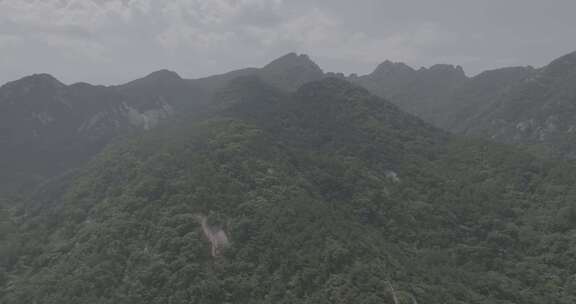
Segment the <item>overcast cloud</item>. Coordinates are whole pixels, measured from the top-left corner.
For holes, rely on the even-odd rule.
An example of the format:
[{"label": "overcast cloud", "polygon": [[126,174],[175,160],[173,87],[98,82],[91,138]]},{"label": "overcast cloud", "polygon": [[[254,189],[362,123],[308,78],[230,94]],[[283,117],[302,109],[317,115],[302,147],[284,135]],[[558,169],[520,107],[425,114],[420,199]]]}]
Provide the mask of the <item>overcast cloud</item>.
[{"label": "overcast cloud", "polygon": [[479,1],[457,0],[389,0],[92,0],[0,0],[0,83],[34,73],[48,72],[66,82],[83,81],[106,84],[123,82],[162,68],[172,69],[186,77],[199,77],[249,66],[260,66],[275,58],[292,51],[308,54],[327,71],[367,73],[385,59],[405,62],[416,67],[440,63],[461,64],[470,75],[495,67],[514,65],[531,65],[540,66],[561,55],[576,50],[576,0],[491,0]]}]

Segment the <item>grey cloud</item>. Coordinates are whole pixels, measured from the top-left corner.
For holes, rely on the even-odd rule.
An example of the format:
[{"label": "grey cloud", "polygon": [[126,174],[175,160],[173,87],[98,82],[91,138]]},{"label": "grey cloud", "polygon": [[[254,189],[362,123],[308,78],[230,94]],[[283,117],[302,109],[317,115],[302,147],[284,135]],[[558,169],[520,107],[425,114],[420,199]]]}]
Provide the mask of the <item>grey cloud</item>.
[{"label": "grey cloud", "polygon": [[33,2],[22,0],[0,0],[0,83],[34,72],[50,72],[67,82],[80,81],[111,83],[127,80],[160,68],[174,69],[186,77],[204,76],[246,66],[259,66],[289,51],[306,52],[326,70],[363,73],[371,71],[378,63],[387,59],[406,62],[417,67],[441,63],[461,64],[470,73],[505,65],[541,65],[558,56],[576,49],[576,42],[570,39],[575,34],[576,20],[572,15],[576,8],[576,1],[555,0],[553,4],[537,0],[479,1],[457,0],[419,1],[413,0],[170,0],[77,0],[70,7],[71,0],[46,0]]},{"label": "grey cloud", "polygon": [[94,36],[94,33],[78,25],[61,25],[49,27],[43,26],[39,24],[20,24],[10,21],[0,22],[0,33],[12,35],[27,36],[37,36],[45,34],[66,36],[73,39],[84,38],[90,38]]},{"label": "grey cloud", "polygon": [[261,27],[275,26],[282,22],[283,18],[279,13],[275,11],[261,10],[247,10],[235,18],[232,23]]}]

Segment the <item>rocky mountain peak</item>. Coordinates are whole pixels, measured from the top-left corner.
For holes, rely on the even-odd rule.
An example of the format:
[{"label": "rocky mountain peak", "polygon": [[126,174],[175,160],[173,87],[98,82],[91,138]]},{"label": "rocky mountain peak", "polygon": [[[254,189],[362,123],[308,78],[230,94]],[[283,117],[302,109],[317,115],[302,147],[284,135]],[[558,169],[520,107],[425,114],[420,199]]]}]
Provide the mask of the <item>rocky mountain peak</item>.
[{"label": "rocky mountain peak", "polygon": [[145,82],[149,84],[156,83],[165,83],[182,80],[182,79],[179,74],[173,71],[165,69],[161,69],[163,70],[156,71],[136,81]]},{"label": "rocky mountain peak", "polygon": [[303,69],[307,70],[314,73],[323,73],[322,69],[313,61],[307,55],[303,54],[290,53],[273,61],[266,65],[263,69],[270,71],[283,71],[296,68]]},{"label": "rocky mountain peak", "polygon": [[22,78],[18,80],[10,82],[3,86],[3,88],[10,89],[23,89],[27,90],[36,89],[47,89],[60,88],[66,86],[52,75],[43,73],[44,74],[35,74],[28,76]]},{"label": "rocky mountain peak", "polygon": [[261,69],[258,74],[269,83],[279,88],[290,91],[298,89],[302,85],[308,82],[321,79],[324,77],[324,73],[321,68],[306,55],[299,55],[295,53],[290,53],[273,61]]},{"label": "rocky mountain peak", "polygon": [[572,52],[557,59],[553,61],[544,69],[544,73],[545,73],[551,76],[560,76],[570,74],[576,74],[576,52]]},{"label": "rocky mountain peak", "polygon": [[367,90],[361,87],[343,79],[335,77],[326,77],[326,78],[308,83],[304,85],[297,91],[297,95],[303,97],[325,97],[318,100],[331,101],[338,98],[347,98],[354,95],[357,99],[359,95],[365,97],[371,95]]},{"label": "rocky mountain peak", "polygon": [[422,71],[423,71],[443,77],[444,76],[450,76],[464,79],[467,78],[465,73],[462,67],[448,64],[436,64],[428,68],[423,68]]},{"label": "rocky mountain peak", "polygon": [[49,74],[34,74],[6,84],[0,88],[0,103],[19,104],[43,104],[48,101],[61,94],[65,90],[67,86]]},{"label": "rocky mountain peak", "polygon": [[394,62],[387,60],[380,64],[374,71],[374,72],[370,75],[380,77],[386,76],[403,75],[411,74],[416,71],[411,67],[404,63],[400,62]]}]

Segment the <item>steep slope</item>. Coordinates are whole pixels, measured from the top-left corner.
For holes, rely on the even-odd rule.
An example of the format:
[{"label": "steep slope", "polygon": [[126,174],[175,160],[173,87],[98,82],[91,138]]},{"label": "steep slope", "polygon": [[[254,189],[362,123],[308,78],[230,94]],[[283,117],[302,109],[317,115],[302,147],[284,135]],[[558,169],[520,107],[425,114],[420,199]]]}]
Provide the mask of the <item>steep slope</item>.
[{"label": "steep slope", "polygon": [[509,88],[528,78],[536,72],[535,68],[527,67],[510,67],[486,71],[464,82],[454,93],[451,97],[449,102],[450,106],[445,108],[444,116],[446,118],[438,124],[445,129],[459,133],[470,124],[473,119],[489,109],[499,96],[506,93]]},{"label": "steep slope", "polygon": [[190,82],[198,84],[200,87],[205,88],[210,92],[215,92],[226,87],[229,82],[239,77],[246,76],[253,76],[257,74],[259,70],[258,68],[247,68],[245,69],[237,70],[222,74],[215,75],[207,77],[196,79],[190,80]]},{"label": "steep slope", "polygon": [[319,80],[324,77],[324,73],[317,64],[312,61],[308,56],[303,54],[289,53],[273,61],[261,68],[249,68],[238,70],[223,74],[198,79],[190,80],[192,82],[203,88],[207,88],[210,92],[215,92],[226,87],[230,81],[242,76],[255,76],[260,78],[265,82],[277,88],[288,91],[295,91],[302,85],[311,81]]},{"label": "steep slope", "polygon": [[423,68],[416,70],[403,63],[395,63],[387,61],[377,67],[373,73],[358,77],[351,77],[349,80],[363,86],[381,97],[388,98],[404,110],[418,116],[431,123],[438,125],[443,121],[445,117],[444,112],[452,106],[450,102],[456,89],[466,82],[467,78],[461,67],[443,64],[434,65],[429,68]]},{"label": "steep slope", "polygon": [[117,102],[118,96],[106,88],[80,84],[68,87],[49,75],[34,75],[5,85],[0,88],[0,140],[3,151],[0,157],[1,168],[0,186],[5,189],[42,179],[57,172],[61,172],[84,160],[92,151],[101,147],[115,131],[128,125],[122,118],[122,113],[126,110]]},{"label": "steep slope", "polygon": [[54,176],[76,167],[97,153],[114,138],[140,130],[150,130],[162,122],[177,117],[201,116],[212,110],[210,102],[218,90],[226,86],[229,81],[240,75],[251,75],[258,76],[277,87],[287,90],[295,90],[305,82],[322,78],[324,73],[306,56],[291,53],[276,60],[260,69],[248,69],[196,80],[183,79],[175,72],[162,70],[125,84],[109,87],[97,86],[81,83],[68,86],[63,84],[53,77],[45,74],[31,76],[7,84],[0,88],[0,139],[4,152],[0,157],[0,163],[3,169],[0,173],[0,192],[24,190]]},{"label": "steep slope", "polygon": [[570,158],[576,158],[576,138],[574,134],[576,127],[573,120],[576,116],[576,51],[560,58],[518,83],[509,87],[492,101],[490,107],[460,128],[466,135],[487,137],[501,142],[539,146],[553,155]]},{"label": "steep slope", "polygon": [[[207,120],[164,127],[111,148],[90,164],[62,195],[52,196],[49,202],[23,211],[17,228],[21,237],[11,241],[13,251],[2,266],[2,303],[331,303],[572,303],[576,298],[573,287],[574,247],[573,235],[576,224],[571,200],[574,196],[575,171],[569,165],[552,166],[508,147],[457,140],[358,87],[332,78],[304,85],[295,93],[282,92],[251,76],[234,80],[217,98],[223,112]],[[231,241],[228,249],[214,258],[197,219],[199,214],[208,216],[208,224],[222,228]]]},{"label": "steep slope", "polygon": [[65,85],[50,75],[42,74],[30,76],[7,84],[0,88],[0,140],[3,150],[0,160],[3,169],[0,173],[0,192],[7,191],[29,190],[40,182],[79,166],[99,151],[114,138],[142,130],[149,130],[177,113],[191,112],[205,105],[208,98],[202,89],[189,84],[174,73],[159,71],[146,77],[121,86],[113,87],[95,86],[84,83]]},{"label": "steep slope", "polygon": [[[172,115],[179,113],[190,113],[203,110],[206,106],[210,99],[210,88],[204,87],[203,86],[182,78],[176,72],[165,70],[161,70],[152,73],[147,76],[119,86],[114,87],[123,97],[126,103],[136,108],[143,113],[149,112],[147,116],[151,118],[156,117],[156,123]],[[153,125],[147,128],[153,128]]]},{"label": "steep slope", "polygon": [[358,77],[324,73],[308,56],[290,53],[261,68],[250,68],[200,79],[183,79],[172,71],[162,70],[123,85],[107,87],[84,84],[65,85],[48,75],[35,75],[0,87],[0,142],[6,151],[0,158],[0,162],[6,169],[0,172],[0,192],[7,190],[24,189],[77,166],[98,152],[114,138],[139,130],[150,130],[162,122],[177,117],[201,117],[214,110],[214,101],[229,82],[240,76],[258,77],[266,83],[282,90],[293,92],[306,83],[332,75],[358,84],[378,95],[389,99],[403,109],[443,129],[460,134],[485,137],[508,143],[528,144],[543,153],[572,158],[575,150],[570,102],[574,97],[574,54],[570,54],[539,70],[526,67],[517,67],[488,71],[468,79],[459,66],[437,65],[416,70],[403,63],[384,62],[371,74]]},{"label": "steep slope", "polygon": [[257,75],[266,82],[281,89],[292,91],[296,90],[304,84],[324,78],[324,73],[317,64],[312,61],[307,55],[290,53],[282,57],[273,61],[261,69]]}]

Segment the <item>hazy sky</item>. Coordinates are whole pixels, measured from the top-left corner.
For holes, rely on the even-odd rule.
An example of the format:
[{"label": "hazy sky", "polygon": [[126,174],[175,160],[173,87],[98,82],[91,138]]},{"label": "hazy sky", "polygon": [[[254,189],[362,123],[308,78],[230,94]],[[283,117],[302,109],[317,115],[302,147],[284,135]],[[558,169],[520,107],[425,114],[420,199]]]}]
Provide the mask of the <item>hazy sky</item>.
[{"label": "hazy sky", "polygon": [[402,61],[416,67],[440,63],[461,64],[470,75],[489,68],[513,65],[542,65],[559,56],[576,50],[576,0],[296,0],[0,0],[0,83],[30,74],[42,72],[51,73],[65,82],[83,81],[106,84],[127,81],[162,68],[172,69],[186,77],[199,77],[248,66],[260,66],[275,58],[292,51],[308,54],[327,71],[367,73],[384,60]]}]

